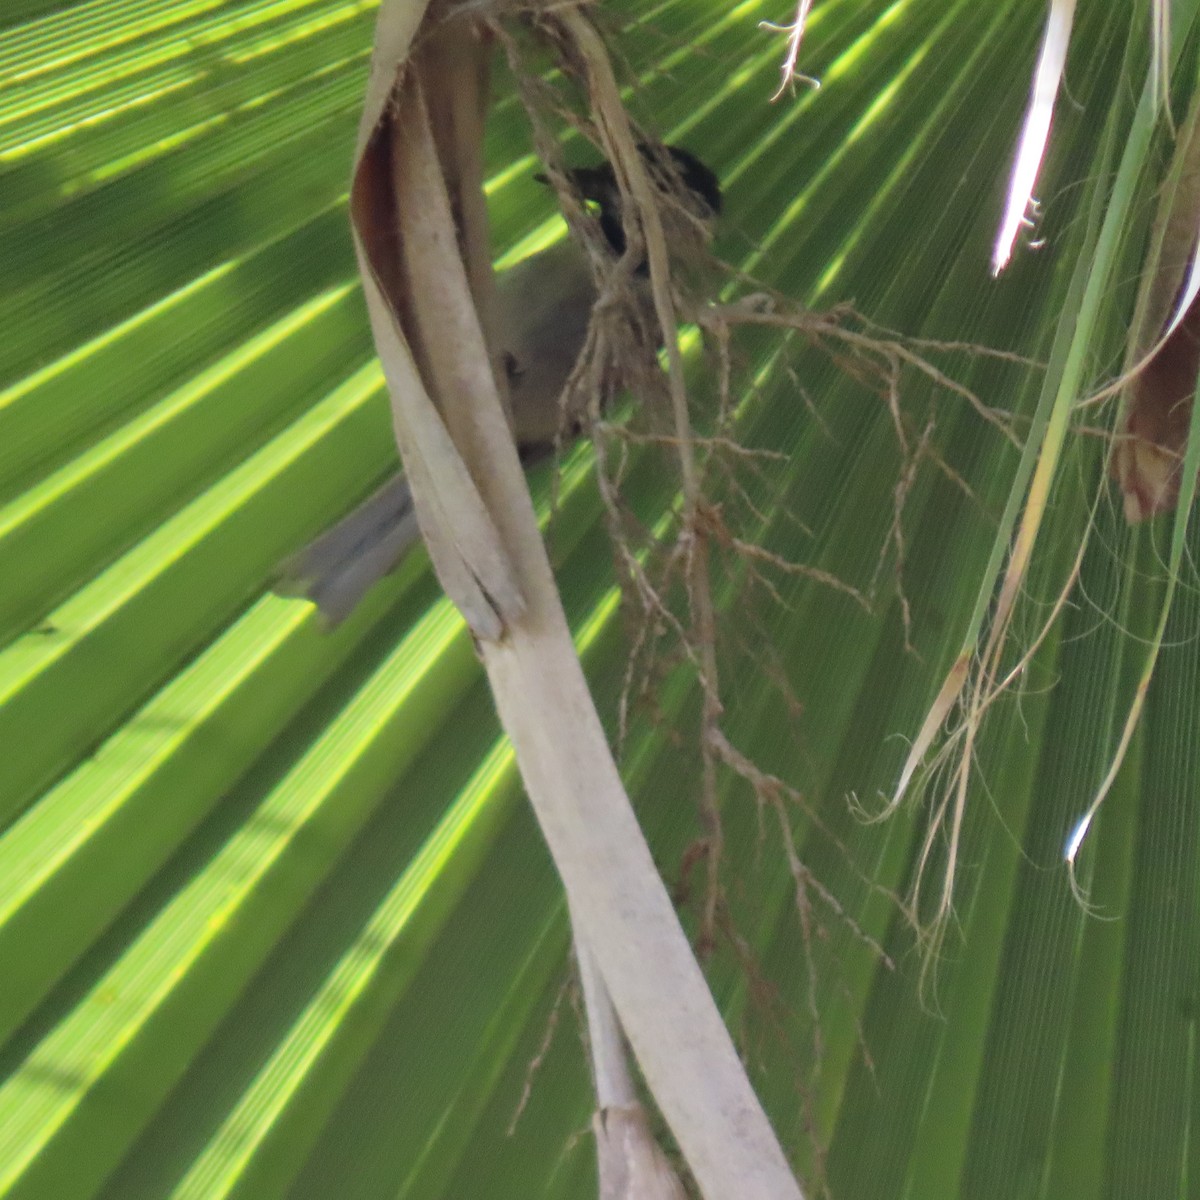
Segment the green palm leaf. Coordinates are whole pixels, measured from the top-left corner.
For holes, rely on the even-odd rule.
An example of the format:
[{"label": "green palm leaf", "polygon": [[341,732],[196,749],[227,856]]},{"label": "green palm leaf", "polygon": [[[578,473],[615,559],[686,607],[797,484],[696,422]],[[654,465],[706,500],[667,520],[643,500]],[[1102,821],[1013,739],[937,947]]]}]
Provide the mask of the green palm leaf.
[{"label": "green palm leaf", "polygon": [[[410,562],[332,635],[304,603],[270,594],[274,566],[395,466],[388,408],[355,278],[345,193],[376,8],[362,2],[9,1],[0,19],[0,1198],[578,1197],[594,1193],[590,1085],[571,1005],[566,909],[463,627],[419,560]],[[1200,601],[1193,569],[1200,533],[1169,516],[1130,531],[1104,466],[1114,410],[1071,407],[1118,371],[1170,137],[1142,94],[1151,59],[1150,5],[1081,2],[1042,182],[1044,243],[991,283],[988,259],[1046,6],[1033,0],[816,4],[801,62],[824,86],[771,104],[782,48],[757,25],[785,14],[752,0],[733,8],[670,1],[617,10],[637,111],[717,166],[728,194],[721,257],[818,310],[843,302],[908,337],[989,347],[1037,361],[928,349],[943,371],[1011,419],[1020,447],[926,374],[901,376],[906,429],[927,448],[910,480],[886,396],[829,356],[760,329],[739,341],[740,361],[757,384],[740,426],[749,442],[787,455],[764,469],[760,544],[870,596],[869,610],[813,575],[772,576],[780,598],[739,629],[742,576],[729,579],[725,726],[730,743],[805,797],[787,812],[803,875],[792,875],[777,822],[736,779],[724,782],[726,931],[706,966],[761,1097],[810,1192],[859,1198],[1161,1197],[1195,1190],[1195,1025],[1200,975]],[[978,726],[958,847],[952,918],[935,960],[924,957],[897,898],[909,895],[943,779],[935,766],[889,821],[865,823],[847,801],[883,808],[943,678],[986,626],[1046,428],[1064,440],[1002,661],[1038,643],[1024,674]],[[628,648],[588,452],[535,479],[573,629],[602,713],[615,714]],[[659,864],[672,884],[697,833],[695,765],[641,716],[625,745],[626,777]],[[502,78],[489,131],[489,205],[499,253],[546,235],[551,198],[536,184],[525,116]],[[1148,652],[1162,642],[1143,717],[1078,863],[1091,912],[1072,893],[1062,849],[1111,765]],[[1192,1],[1175,5],[1174,111],[1184,112],[1196,75]],[[632,475],[628,502],[650,521],[671,501],[660,470]],[[679,730],[694,726],[695,691],[676,673],[658,699]],[[940,834],[930,841],[920,917],[934,904],[948,852]],[[772,662],[784,672],[799,708],[788,712],[763,681]],[[1037,640],[1087,541],[1070,604]]]}]

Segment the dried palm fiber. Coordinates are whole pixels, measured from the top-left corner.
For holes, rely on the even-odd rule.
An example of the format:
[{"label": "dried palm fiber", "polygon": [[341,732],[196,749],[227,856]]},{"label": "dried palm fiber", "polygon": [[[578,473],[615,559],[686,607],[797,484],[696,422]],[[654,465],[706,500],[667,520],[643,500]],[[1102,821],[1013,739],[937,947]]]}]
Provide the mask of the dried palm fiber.
[{"label": "dried palm fiber", "polygon": [[[616,1008],[611,1023],[591,1017],[592,1027],[619,1024],[704,1196],[781,1200],[801,1194],[752,1090],[653,863],[618,775],[574,651],[506,418],[501,385],[486,348],[492,297],[480,150],[491,38],[480,12],[452,17],[399,1],[382,7],[350,188],[354,242],[375,341],[391,395],[395,430],[420,525],[438,578],[472,629],[536,813],[565,886],[582,962],[595,960],[589,1005]],[[678,360],[662,230],[651,187],[598,34],[576,10],[557,15],[559,34],[573,40],[587,77],[603,145],[623,192],[632,197],[647,251],[655,302],[677,375]],[[602,1185],[610,1195],[633,1195],[645,1155],[644,1124],[622,1118],[602,1144]],[[673,1196],[678,1186],[650,1146],[658,1195]],[[619,1072],[619,1034],[596,1072],[599,1081]]]}]

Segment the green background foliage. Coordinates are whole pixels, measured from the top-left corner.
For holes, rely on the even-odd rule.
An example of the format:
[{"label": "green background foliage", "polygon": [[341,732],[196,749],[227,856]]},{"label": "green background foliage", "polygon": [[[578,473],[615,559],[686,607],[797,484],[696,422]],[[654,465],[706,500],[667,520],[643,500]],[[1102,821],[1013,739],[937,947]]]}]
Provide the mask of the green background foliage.
[{"label": "green background foliage", "polygon": [[[332,635],[304,603],[270,594],[274,566],[393,469],[396,450],[350,254],[345,192],[376,7],[342,0],[7,0],[0,19],[0,1196],[6,1199],[585,1197],[594,1189],[586,1063],[570,998],[566,911],[465,632],[417,556]],[[1140,732],[1084,854],[1092,916],[1070,895],[1061,849],[1110,762],[1161,602],[1171,518],[1130,533],[1103,472],[1103,439],[1072,435],[1015,628],[1015,651],[1033,642],[1089,528],[1081,585],[1015,691],[990,714],[975,767],[952,930],[930,975],[893,897],[907,894],[934,786],[878,825],[851,814],[849,794],[873,810],[894,786],[907,747],[960,644],[1017,470],[1019,452],[960,400],[913,373],[902,391],[910,432],[934,431],[903,506],[904,555],[889,537],[904,460],[884,396],[822,354],[757,334],[738,347],[757,390],[745,407],[746,438],[787,455],[769,469],[763,544],[870,594],[871,612],[810,577],[788,576],[752,634],[785,672],[799,715],[762,684],[763,654],[736,654],[726,674],[726,731],[737,746],[805,794],[791,832],[814,881],[800,891],[748,788],[724,782],[728,927],[738,932],[714,950],[709,974],[777,1129],[806,1180],[845,1200],[1165,1198],[1196,1190],[1196,1022],[1200,983],[1200,593],[1188,560]],[[824,86],[771,103],[782,47],[757,22],[790,18],[780,7],[672,1],[612,8],[637,114],[717,167],[728,197],[718,254],[816,309],[844,302],[904,335],[991,346],[1038,360],[1038,369],[967,352],[938,361],[1027,434],[1075,344],[1089,387],[1117,371],[1167,137],[1142,152],[1114,244],[1096,249],[1149,61],[1149,5],[1082,0],[1041,195],[1046,243],[990,281],[990,244],[1045,13],[1042,0],[817,0],[801,62]],[[563,463],[552,539],[564,600],[603,713],[613,714],[626,654],[612,563],[584,450]],[[624,755],[628,785],[669,882],[697,831],[693,768],[644,717]],[[526,121],[501,70],[489,138],[489,198],[498,253],[543,230],[552,200],[536,183]],[[662,508],[662,475],[644,470],[629,485],[635,510]],[[1195,45],[1178,44],[1176,116],[1193,88]],[[662,710],[686,729],[694,696],[676,680]],[[1088,283],[1102,298],[1094,326],[1072,340]],[[1183,30],[1196,4],[1174,5]]]}]

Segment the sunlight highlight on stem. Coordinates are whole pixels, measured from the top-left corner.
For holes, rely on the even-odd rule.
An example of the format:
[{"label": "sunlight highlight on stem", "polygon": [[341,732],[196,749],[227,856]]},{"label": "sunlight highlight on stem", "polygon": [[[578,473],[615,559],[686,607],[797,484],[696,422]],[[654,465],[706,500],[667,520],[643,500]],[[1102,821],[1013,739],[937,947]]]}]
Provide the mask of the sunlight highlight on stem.
[{"label": "sunlight highlight on stem", "polygon": [[1047,144],[1055,100],[1062,78],[1075,8],[1075,0],[1053,0],[1035,75],[1032,96],[1019,143],[1003,219],[993,255],[992,274],[997,277],[1009,262],[1019,229],[1027,222],[1027,213],[1033,201],[1033,193]]}]

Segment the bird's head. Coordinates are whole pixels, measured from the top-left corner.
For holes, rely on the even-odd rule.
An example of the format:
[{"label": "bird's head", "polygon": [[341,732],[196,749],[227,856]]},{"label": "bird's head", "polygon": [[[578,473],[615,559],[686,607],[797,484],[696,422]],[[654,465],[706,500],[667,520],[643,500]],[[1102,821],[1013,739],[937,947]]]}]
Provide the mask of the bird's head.
[{"label": "bird's head", "polygon": [[[722,208],[721,186],[715,172],[688,150],[677,146],[658,146],[642,142],[638,148],[660,187],[672,195],[708,234]],[[566,176],[582,202],[596,213],[602,233],[615,256],[619,257],[626,249],[627,239],[622,212],[622,199],[612,164],[606,162],[597,166],[568,169]],[[645,273],[646,267],[643,263],[638,272]]]}]

